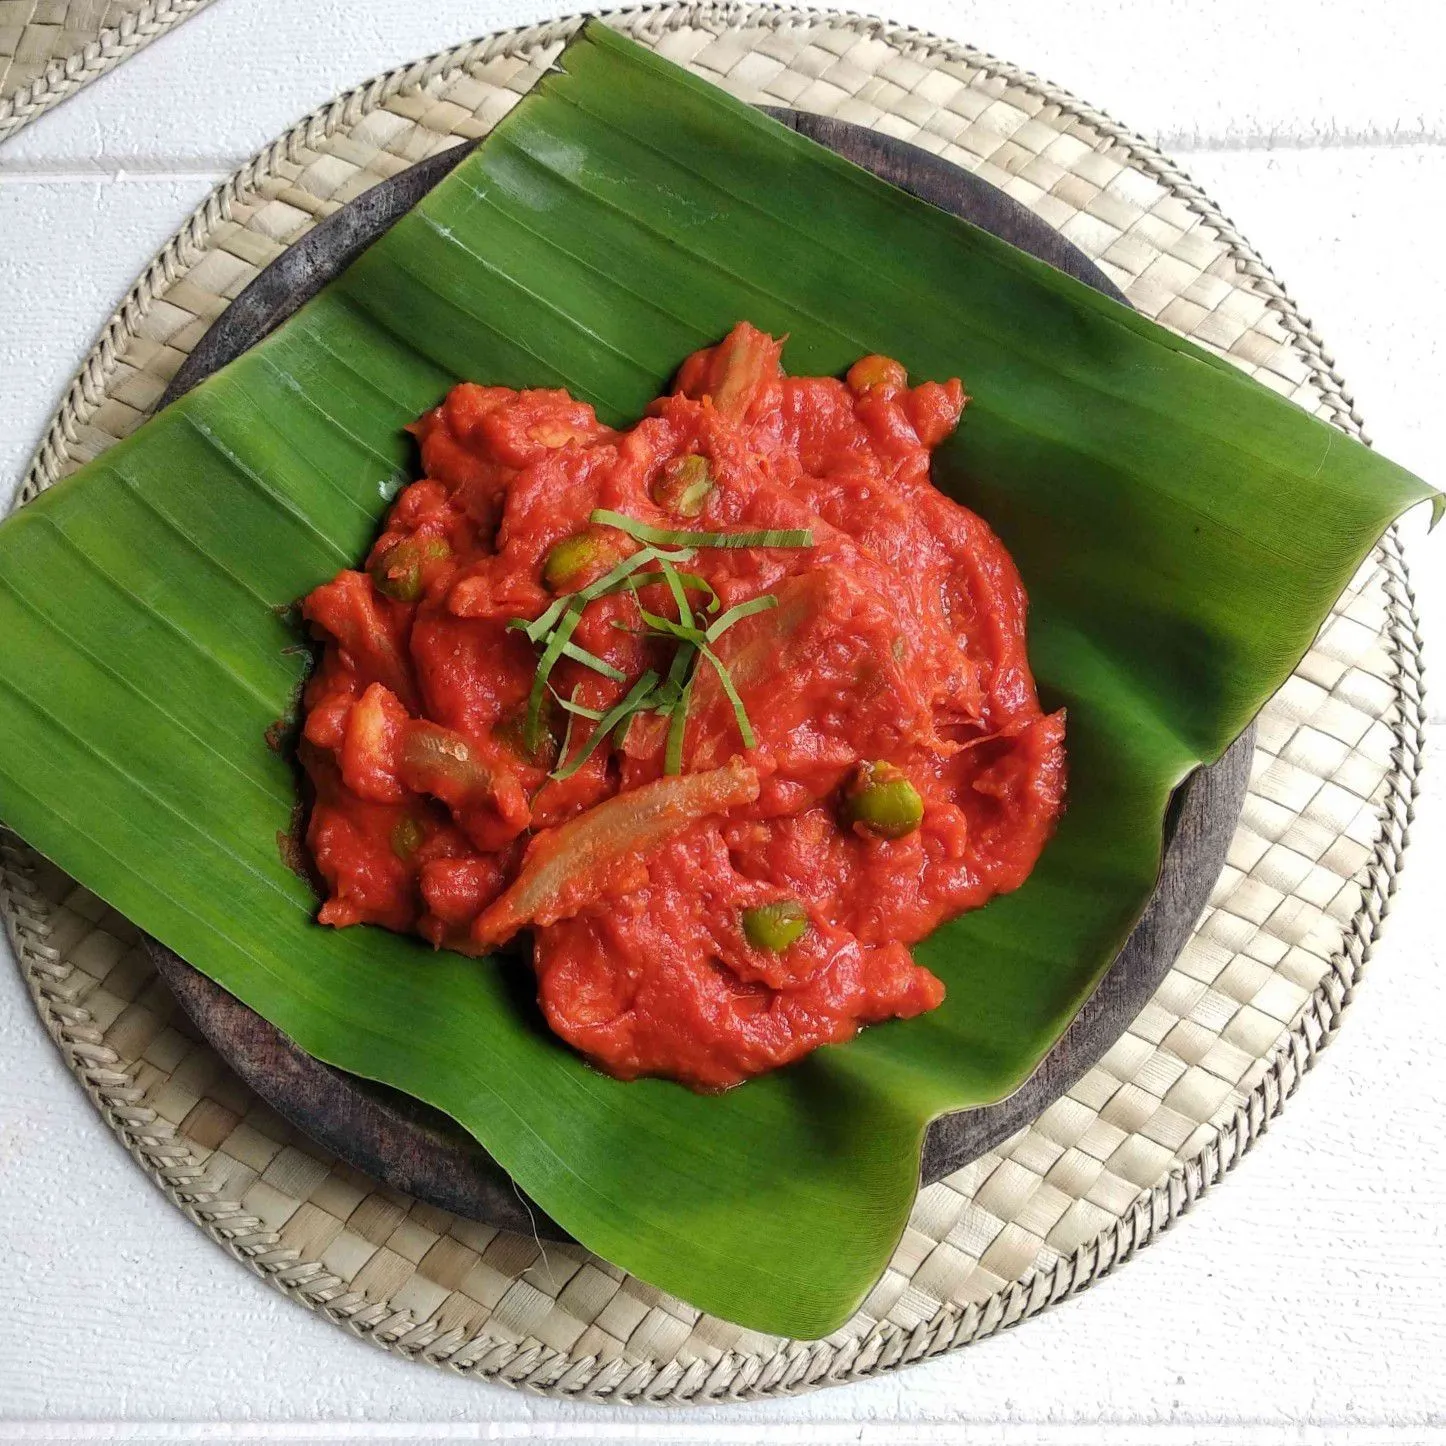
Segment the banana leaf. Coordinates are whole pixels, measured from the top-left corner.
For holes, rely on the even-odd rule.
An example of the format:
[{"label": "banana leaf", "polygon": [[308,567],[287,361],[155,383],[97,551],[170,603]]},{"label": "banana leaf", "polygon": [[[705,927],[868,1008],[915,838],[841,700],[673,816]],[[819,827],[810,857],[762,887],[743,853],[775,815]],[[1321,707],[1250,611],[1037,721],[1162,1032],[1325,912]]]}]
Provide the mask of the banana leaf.
[{"label": "banana leaf", "polygon": [[[762,1330],[812,1337],[840,1326],[881,1272],[908,1218],[926,1124],[940,1112],[999,1099],[1024,1080],[1105,970],[1152,890],[1169,794],[1192,769],[1217,757],[1290,672],[1347,580],[1392,518],[1431,494],[1420,481],[1172,334],[989,236],[906,196],[593,22],[476,152],[383,239],[271,337],[0,527],[0,817],[59,865],[326,1061],[417,1095],[460,1121],[552,1216],[591,1249],[700,1307]],[[1032,598],[1032,657],[1047,705],[1068,707],[1071,793],[1065,821],[1025,888],[939,930],[918,954],[949,986],[947,1004],[715,1098],[657,1080],[622,1084],[596,1075],[540,1025],[524,969],[437,952],[376,929],[327,930],[313,923],[316,901],[277,853],[295,801],[293,777],[262,736],[291,705],[306,664],[284,607],[363,553],[413,460],[401,429],[459,379],[571,389],[614,425],[635,419],[690,350],[716,341],[741,317],[789,339],[784,363],[795,373],[835,374],[866,352],[899,356],[916,378],[961,375],[974,399],[961,430],[936,456],[936,483],[984,515],[1014,553]]]}]

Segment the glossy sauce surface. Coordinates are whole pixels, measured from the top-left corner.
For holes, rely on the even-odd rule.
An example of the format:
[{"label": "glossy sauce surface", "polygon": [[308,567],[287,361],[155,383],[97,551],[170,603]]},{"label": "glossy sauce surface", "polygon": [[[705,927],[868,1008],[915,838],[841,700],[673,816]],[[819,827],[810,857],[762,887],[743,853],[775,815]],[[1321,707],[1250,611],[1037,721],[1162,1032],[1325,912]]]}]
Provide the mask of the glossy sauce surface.
[{"label": "glossy sauce surface", "polygon": [[[478,954],[530,929],[541,1004],[552,1028],[605,1071],[626,1078],[659,1073],[705,1090],[727,1087],[885,1019],[913,1016],[942,1002],[944,984],[912,960],[908,948],[946,920],[1024,882],[1053,828],[1064,796],[1063,717],[1041,712],[1025,653],[1025,594],[1010,557],[983,521],[932,487],[928,455],[957,425],[965,400],[959,381],[910,386],[896,362],[866,357],[844,379],[784,377],[779,344],[743,323],[721,344],[687,359],[674,387],[632,430],[612,432],[566,393],[460,385],[416,426],[425,476],[399,495],[364,571],[346,571],[308,596],[303,611],[326,647],[307,692],[303,760],[316,790],[307,840],[330,893],[319,918],[332,926],[374,923]],[[607,573],[642,545],[625,531],[591,519],[599,508],[669,532],[807,532],[811,546],[695,547],[675,568],[699,581],[688,594],[700,627],[735,605],[768,596],[774,604],[733,624],[693,666],[679,774],[665,773],[668,715],[635,714],[562,779],[595,723],[573,716],[566,757],[559,757],[567,716],[549,691],[538,732],[527,715],[540,650],[518,626]],[[666,677],[679,648],[643,618],[680,619],[675,595],[662,579],[597,597],[580,610],[570,641],[609,669],[561,655],[548,680],[558,696],[598,713],[612,708],[647,670]],[[748,748],[724,671],[755,735]]]}]

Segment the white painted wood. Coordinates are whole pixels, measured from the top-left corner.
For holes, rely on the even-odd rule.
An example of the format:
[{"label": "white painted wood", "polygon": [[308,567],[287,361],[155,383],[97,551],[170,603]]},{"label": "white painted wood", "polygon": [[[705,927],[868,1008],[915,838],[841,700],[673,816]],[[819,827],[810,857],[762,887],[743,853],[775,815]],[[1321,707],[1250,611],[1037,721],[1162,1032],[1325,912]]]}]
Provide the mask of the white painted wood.
[{"label": "white painted wood", "polygon": [[[1431,773],[1393,925],[1340,1037],[1256,1153],[1169,1236],[1088,1295],[983,1346],[873,1383],[760,1406],[673,1413],[574,1407],[460,1381],[370,1351],[251,1279],[151,1191],[73,1084],[34,1019],[15,972],[0,959],[0,1268],[11,1304],[0,1338],[0,1440],[397,1439],[700,1442],[946,1441],[965,1429],[979,1442],[1440,1441],[1446,1438],[1446,1075],[1440,1067],[1443,975],[1439,881],[1446,869],[1446,774]],[[1106,0],[1037,0],[1031,5],[893,0],[894,17],[966,38],[1041,70],[1173,147],[1271,261],[1333,342],[1382,449],[1441,479],[1446,298],[1437,261],[1446,215],[1446,107],[1435,6],[1421,3],[1127,4]],[[9,492],[74,364],[127,283],[223,170],[340,86],[468,34],[546,14],[544,3],[223,1],[0,150],[0,493]],[[1439,537],[1414,553],[1429,639],[1446,638]],[[293,66],[270,60],[279,34]]]},{"label": "white painted wood", "polygon": [[[1274,138],[1289,144],[1439,136],[1446,127],[1446,90],[1440,81],[1438,0],[1209,0],[1205,5],[1182,0],[897,0],[883,9],[889,20],[960,39],[1031,68],[1177,150],[1253,144]],[[281,0],[227,0],[184,24],[154,47],[22,133],[0,158],[2,166],[170,167],[178,160],[229,168],[305,111],[377,72],[473,36],[566,13],[573,0],[369,0],[365,5],[319,0],[304,5]],[[865,0],[820,8],[871,10]]]}]

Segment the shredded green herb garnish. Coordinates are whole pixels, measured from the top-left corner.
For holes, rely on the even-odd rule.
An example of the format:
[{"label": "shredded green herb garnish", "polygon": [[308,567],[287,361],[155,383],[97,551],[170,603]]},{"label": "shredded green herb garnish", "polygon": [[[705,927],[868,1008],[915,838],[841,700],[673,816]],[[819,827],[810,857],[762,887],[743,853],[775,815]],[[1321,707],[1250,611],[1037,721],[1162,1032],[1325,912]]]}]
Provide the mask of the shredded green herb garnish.
[{"label": "shredded green herb garnish", "polygon": [[651,711],[667,715],[682,696],[682,685],[669,678],[665,678],[655,689],[648,700]]},{"label": "shredded green herb garnish", "polygon": [[592,523],[611,526],[640,541],[651,544],[663,544],[686,548],[810,548],[815,544],[811,530],[768,530],[731,533],[662,529],[607,509],[597,509],[589,516]]},{"label": "shredded green herb garnish", "polygon": [[705,639],[704,631],[688,623],[677,622],[639,607],[639,615],[649,631],[671,637],[698,647]]},{"label": "shredded green herb garnish", "polygon": [[611,664],[578,645],[569,641],[563,647],[563,655],[616,682],[626,681],[626,674]]},{"label": "shredded green herb garnish", "polygon": [[665,562],[662,567],[662,572],[677,609],[681,625],[691,628],[693,623],[693,614],[687,599],[685,590],[675,568],[670,564]]},{"label": "shredded green herb garnish", "polygon": [[[723,600],[713,590],[713,584],[705,577],[701,577],[696,573],[685,573],[678,568],[674,568],[674,575],[690,593],[708,593],[710,598],[703,605],[704,612],[716,613],[723,605]],[[634,573],[619,590],[633,593],[655,583],[667,582],[667,574],[658,571],[658,573]]]},{"label": "shredded green herb garnish", "polygon": [[713,642],[735,623],[748,616],[777,607],[777,598],[770,593],[734,606],[726,611],[708,627],[704,636],[706,642]]},{"label": "shredded green herb garnish", "polygon": [[575,758],[562,764],[551,776],[558,781],[566,780],[578,771],[608,734],[626,719],[630,719],[652,691],[658,680],[657,674],[651,670],[642,674],[625,696],[599,720],[588,740]]},{"label": "shredded green herb garnish", "polygon": [[509,627],[521,627],[534,643],[542,640],[559,622],[564,612],[574,605],[581,607],[589,601],[613,591],[640,567],[663,556],[655,549],[644,547],[621,561],[586,587],[558,598],[536,619],[529,623],[521,619],[511,620]]},{"label": "shredded green herb garnish", "polygon": [[[645,544],[585,587],[554,600],[535,620],[513,619],[507,625],[544,645],[528,701],[524,737],[529,750],[540,744],[544,699],[550,692],[568,716],[554,780],[572,777],[610,734],[625,730],[637,714],[652,713],[669,719],[664,758],[666,773],[681,773],[688,712],[700,656],[713,668],[732,707],[744,747],[756,747],[756,737],[741,698],[725,665],[710,645],[741,619],[777,606],[777,598],[767,594],[729,608],[704,626],[688,593],[704,593],[703,614],[717,613],[722,601],[710,583],[698,574],[679,570],[676,563],[692,561],[694,549],[759,547],[802,548],[814,546],[811,530],[776,530],[730,533],[679,531],[656,528],[619,513],[600,508],[592,513],[589,521],[614,527]],[[627,676],[613,665],[570,640],[589,602],[617,592],[639,593],[645,586],[665,585],[677,612],[676,620],[638,606],[643,636],[665,640],[676,645],[665,678],[648,669],[606,712],[592,709],[556,693],[547,680],[560,658],[567,657],[618,683]],[[576,719],[592,720],[593,730],[575,758],[569,758]],[[616,619],[613,625],[627,631],[639,631]]]},{"label": "shredded green herb garnish", "polygon": [[564,697],[549,685],[549,690],[556,701],[565,711],[572,715],[596,721],[601,719],[604,715],[603,711],[589,708],[574,701],[576,687],[574,691],[574,697]]},{"label": "shredded green herb garnish", "polygon": [[535,752],[540,745],[543,725],[542,713],[548,677],[567,644],[581,617],[581,606],[565,608],[547,641],[529,694],[524,731],[524,742],[529,753]]},{"label": "shredded green herb garnish", "polygon": [[721,685],[733,708],[737,724],[745,746],[750,749],[756,745],[756,739],[743,703],[724,664],[706,643],[700,646],[699,650],[702,655],[715,669]]},{"label": "shredded green herb garnish", "polygon": [[[707,593],[708,600],[704,606],[706,611],[716,613],[721,605],[721,601],[708,581],[696,573],[673,569],[673,575],[687,591]],[[636,572],[614,588],[614,592],[631,591],[636,592],[645,587],[668,582],[668,576],[663,570],[645,572]]]},{"label": "shredded green herb garnish", "polygon": [[[665,774],[676,775],[681,773],[687,720],[694,675],[690,675],[683,686],[678,700],[671,710],[669,730],[665,746]],[[690,663],[696,656],[696,651],[690,650]],[[681,647],[679,653],[684,653]]]},{"label": "shredded green herb garnish", "polygon": [[549,690],[568,714],[563,737],[558,754],[559,763],[565,762],[569,753],[578,710],[582,707],[574,702],[577,687],[573,688],[574,696],[564,700],[549,684]]}]

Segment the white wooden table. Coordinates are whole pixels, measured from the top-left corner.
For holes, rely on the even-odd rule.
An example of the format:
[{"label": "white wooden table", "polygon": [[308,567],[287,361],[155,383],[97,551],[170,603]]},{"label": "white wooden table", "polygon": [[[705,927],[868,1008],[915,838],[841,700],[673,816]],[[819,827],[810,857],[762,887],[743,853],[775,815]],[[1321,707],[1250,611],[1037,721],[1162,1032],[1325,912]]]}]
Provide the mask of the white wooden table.
[{"label": "white wooden table", "polygon": [[[9,961],[0,959],[0,1275],[10,1307],[0,1328],[0,1440],[248,1440],[863,1441],[1097,1442],[1446,1441],[1446,1070],[1441,1069],[1446,953],[1438,930],[1446,855],[1446,773],[1430,774],[1398,907],[1376,966],[1340,1037],[1261,1149],[1169,1236],[1089,1295],[985,1345],[876,1382],[758,1406],[671,1413],[582,1408],[464,1382],[370,1351],[252,1280],[159,1198],[109,1136],[41,1033]],[[1164,0],[890,0],[890,17],[969,41],[1042,72],[1160,142],[1210,190],[1288,283],[1335,347],[1380,447],[1437,482],[1446,481],[1446,292],[1440,273],[1446,218],[1446,95],[1440,59],[1446,28],[1436,0],[1235,0],[1203,5]],[[135,273],[212,184],[306,109],[370,74],[472,34],[549,15],[548,0],[224,0],[0,149],[0,485],[12,489],[65,380]],[[1414,550],[1428,640],[1446,646],[1445,538]]]}]

